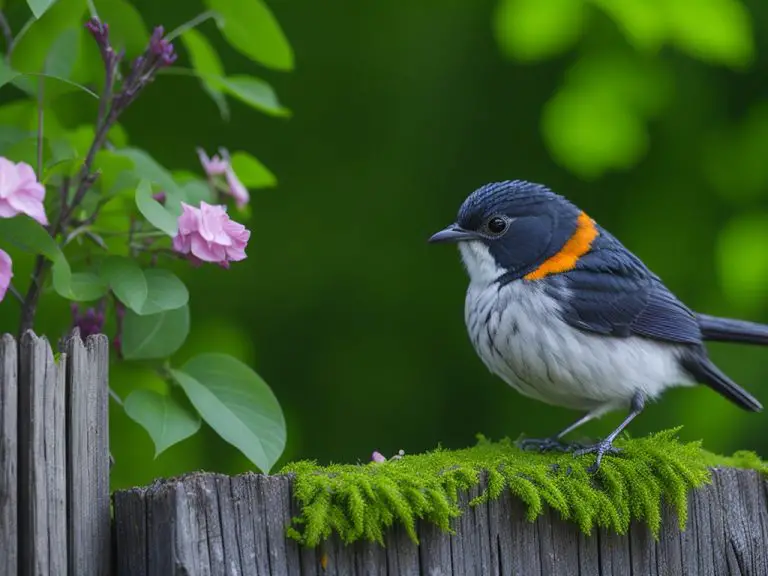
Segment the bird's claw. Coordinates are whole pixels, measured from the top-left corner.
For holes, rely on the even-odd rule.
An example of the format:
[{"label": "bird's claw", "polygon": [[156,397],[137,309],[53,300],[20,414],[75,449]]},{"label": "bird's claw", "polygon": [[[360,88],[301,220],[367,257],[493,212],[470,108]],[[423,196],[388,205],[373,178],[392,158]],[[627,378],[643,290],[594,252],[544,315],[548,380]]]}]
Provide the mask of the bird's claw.
[{"label": "bird's claw", "polygon": [[519,448],[525,451],[530,450],[537,450],[540,452],[548,452],[552,451],[567,452],[571,449],[569,445],[561,442],[553,438],[546,438],[542,439],[532,438],[528,438],[517,441]]},{"label": "bird's claw", "polygon": [[599,468],[602,458],[606,454],[610,454],[614,455],[620,453],[621,449],[614,446],[610,440],[602,440],[593,445],[576,450],[573,453],[574,457],[582,456],[584,455],[593,453],[597,455],[596,463],[589,467],[587,471],[594,474]]}]

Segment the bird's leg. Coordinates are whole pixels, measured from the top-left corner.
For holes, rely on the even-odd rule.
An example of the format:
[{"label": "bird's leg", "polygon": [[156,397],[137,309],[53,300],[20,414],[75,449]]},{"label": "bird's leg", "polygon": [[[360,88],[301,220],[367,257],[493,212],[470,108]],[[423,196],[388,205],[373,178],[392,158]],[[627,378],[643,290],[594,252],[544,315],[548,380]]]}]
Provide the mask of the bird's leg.
[{"label": "bird's leg", "polygon": [[559,451],[568,452],[573,446],[562,442],[562,438],[574,430],[595,418],[595,412],[589,412],[553,436],[548,438],[539,439],[535,438],[524,439],[519,441],[518,445],[522,450],[535,449],[541,452],[550,451]]},{"label": "bird's leg", "polygon": [[645,396],[639,391],[634,394],[631,401],[629,414],[619,426],[605,438],[594,445],[574,451],[574,456],[579,456],[591,453],[597,454],[597,459],[594,465],[590,467],[588,471],[592,473],[597,472],[604,454],[616,454],[621,450],[613,446],[613,442],[618,435],[623,431],[634,418],[642,412],[645,402]]}]

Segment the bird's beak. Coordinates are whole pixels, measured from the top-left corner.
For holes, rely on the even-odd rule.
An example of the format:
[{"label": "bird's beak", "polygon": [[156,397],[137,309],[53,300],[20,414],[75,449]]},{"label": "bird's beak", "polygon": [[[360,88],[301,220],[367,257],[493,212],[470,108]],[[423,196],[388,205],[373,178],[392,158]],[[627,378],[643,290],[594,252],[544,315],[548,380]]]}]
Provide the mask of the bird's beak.
[{"label": "bird's beak", "polygon": [[430,237],[428,241],[430,243],[457,242],[475,239],[476,237],[475,233],[462,229],[459,225],[454,223]]}]

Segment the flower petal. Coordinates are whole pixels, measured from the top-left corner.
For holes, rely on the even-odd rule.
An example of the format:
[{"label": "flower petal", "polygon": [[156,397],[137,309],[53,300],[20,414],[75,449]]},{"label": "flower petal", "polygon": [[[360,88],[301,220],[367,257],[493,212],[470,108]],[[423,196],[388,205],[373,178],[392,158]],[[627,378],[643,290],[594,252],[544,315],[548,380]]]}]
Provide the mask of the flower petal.
[{"label": "flower petal", "polygon": [[0,300],[1,302],[4,298],[10,285],[11,280],[13,276],[12,269],[12,261],[10,257],[7,253],[0,249]]}]

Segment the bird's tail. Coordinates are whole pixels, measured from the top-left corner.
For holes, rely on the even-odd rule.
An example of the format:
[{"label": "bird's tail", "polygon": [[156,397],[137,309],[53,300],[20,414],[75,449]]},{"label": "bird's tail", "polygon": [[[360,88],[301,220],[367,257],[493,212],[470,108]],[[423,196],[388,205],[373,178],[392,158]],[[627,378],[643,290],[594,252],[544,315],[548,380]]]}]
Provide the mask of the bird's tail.
[{"label": "bird's tail", "polygon": [[763,408],[761,403],[722,372],[709,358],[701,354],[692,354],[681,359],[682,366],[696,382],[706,385],[747,411],[760,412]]},{"label": "bird's tail", "polygon": [[768,325],[765,325],[741,320],[717,317],[701,314],[697,314],[698,321],[702,334],[704,340],[723,342],[732,342],[763,345],[768,345]]}]

